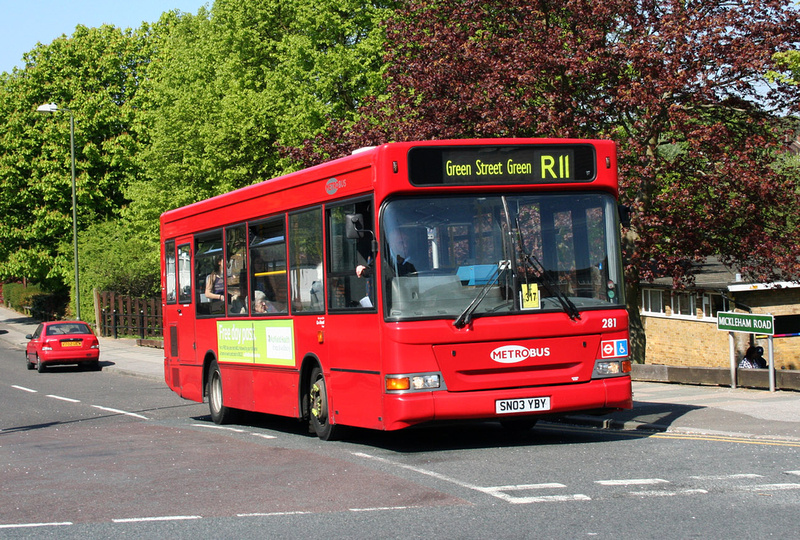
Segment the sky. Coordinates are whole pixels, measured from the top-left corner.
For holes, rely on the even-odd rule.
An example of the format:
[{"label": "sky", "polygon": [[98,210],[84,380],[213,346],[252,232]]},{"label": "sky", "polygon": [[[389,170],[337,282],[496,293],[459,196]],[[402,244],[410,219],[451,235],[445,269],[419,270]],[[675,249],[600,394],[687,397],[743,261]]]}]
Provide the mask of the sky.
[{"label": "sky", "polygon": [[23,68],[22,55],[36,47],[37,43],[48,44],[62,35],[71,36],[74,32],[76,26],[98,27],[104,24],[109,24],[122,28],[138,28],[143,21],[154,22],[158,20],[163,12],[175,9],[194,14],[204,5],[212,6],[213,0],[0,0],[0,72],[10,72],[16,67]]}]

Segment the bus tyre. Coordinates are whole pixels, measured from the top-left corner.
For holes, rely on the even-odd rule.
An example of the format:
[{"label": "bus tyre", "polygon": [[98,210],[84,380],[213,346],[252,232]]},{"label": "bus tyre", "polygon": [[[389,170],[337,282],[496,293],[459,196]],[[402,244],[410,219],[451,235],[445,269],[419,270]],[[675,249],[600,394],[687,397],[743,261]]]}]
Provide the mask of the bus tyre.
[{"label": "bus tyre", "polygon": [[309,421],[310,427],[319,438],[326,441],[335,439],[336,426],[331,423],[328,405],[328,396],[326,384],[322,371],[320,367],[316,367],[312,370],[309,382]]},{"label": "bus tyre", "polygon": [[212,421],[218,425],[230,423],[233,419],[234,415],[234,410],[228,407],[223,404],[223,393],[221,373],[217,362],[213,361],[210,367],[210,371],[208,381],[208,388],[207,392],[209,401],[209,408]]}]

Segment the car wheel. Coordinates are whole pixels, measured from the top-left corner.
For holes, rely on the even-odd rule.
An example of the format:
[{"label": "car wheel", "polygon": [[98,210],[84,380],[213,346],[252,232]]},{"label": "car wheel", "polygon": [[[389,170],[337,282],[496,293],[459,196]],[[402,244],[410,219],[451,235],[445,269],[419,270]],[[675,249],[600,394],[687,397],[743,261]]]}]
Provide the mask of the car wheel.
[{"label": "car wheel", "polygon": [[37,356],[36,358],[37,362],[37,370],[40,374],[46,371],[46,368],[44,362]]},{"label": "car wheel", "polygon": [[322,371],[320,367],[315,367],[312,371],[309,380],[309,421],[310,427],[319,438],[326,441],[335,440],[338,431],[337,426],[331,423],[328,402],[328,393],[326,383]]},{"label": "car wheel", "polygon": [[36,367],[35,366],[30,360],[29,356],[26,353],[26,366],[28,370],[32,370]]}]

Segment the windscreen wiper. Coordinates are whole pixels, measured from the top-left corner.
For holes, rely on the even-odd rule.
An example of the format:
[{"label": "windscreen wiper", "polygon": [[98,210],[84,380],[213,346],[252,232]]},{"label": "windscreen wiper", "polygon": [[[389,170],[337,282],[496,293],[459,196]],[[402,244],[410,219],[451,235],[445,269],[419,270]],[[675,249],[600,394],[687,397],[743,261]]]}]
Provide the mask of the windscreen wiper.
[{"label": "windscreen wiper", "polygon": [[[510,222],[511,218],[508,208],[506,197],[504,195],[502,199],[506,216],[509,221],[509,226],[511,230],[516,232],[518,250],[524,263],[536,273],[536,277],[541,279],[542,283],[549,294],[557,299],[565,312],[572,320],[576,320],[580,319],[580,313],[576,305],[562,292],[541,263],[532,253],[527,253],[524,248],[524,242],[521,229],[517,215],[514,216],[513,225]],[[527,280],[527,271],[526,274],[526,282]]]},{"label": "windscreen wiper", "polygon": [[489,277],[486,282],[477,295],[453,323],[456,328],[462,328],[470,322],[473,314],[490,290],[491,286],[498,282],[503,272],[510,268],[510,261],[500,261],[500,262]]}]

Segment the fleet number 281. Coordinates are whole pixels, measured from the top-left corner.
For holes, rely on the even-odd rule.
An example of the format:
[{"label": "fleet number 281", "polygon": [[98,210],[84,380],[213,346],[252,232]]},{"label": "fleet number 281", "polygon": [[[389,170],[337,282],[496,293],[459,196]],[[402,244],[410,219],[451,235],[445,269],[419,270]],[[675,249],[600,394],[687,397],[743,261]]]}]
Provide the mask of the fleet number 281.
[{"label": "fleet number 281", "polygon": [[604,318],[602,321],[602,327],[607,329],[616,328],[618,326],[616,318]]}]

